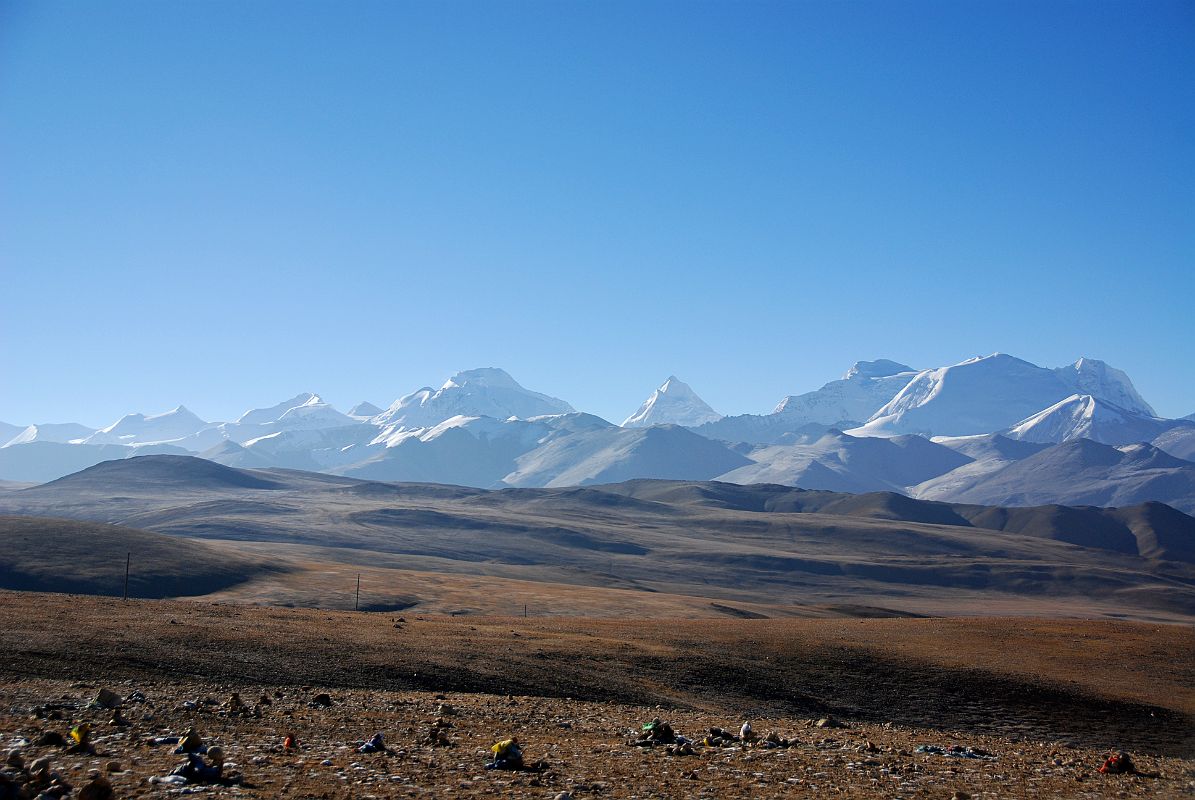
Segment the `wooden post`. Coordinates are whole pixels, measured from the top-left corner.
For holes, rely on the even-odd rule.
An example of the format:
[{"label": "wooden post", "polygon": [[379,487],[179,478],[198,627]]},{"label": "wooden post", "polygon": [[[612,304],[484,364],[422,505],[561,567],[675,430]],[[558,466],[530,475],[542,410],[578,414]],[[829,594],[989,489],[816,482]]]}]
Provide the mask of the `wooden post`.
[{"label": "wooden post", "polygon": [[359,610],[360,586],[361,576],[358,572],[357,578],[356,597],[354,609],[355,611]]},{"label": "wooden post", "polygon": [[131,559],[131,552],[128,552],[126,559],[126,570],[124,582],[123,597],[121,598],[127,602],[128,596],[128,589]]}]

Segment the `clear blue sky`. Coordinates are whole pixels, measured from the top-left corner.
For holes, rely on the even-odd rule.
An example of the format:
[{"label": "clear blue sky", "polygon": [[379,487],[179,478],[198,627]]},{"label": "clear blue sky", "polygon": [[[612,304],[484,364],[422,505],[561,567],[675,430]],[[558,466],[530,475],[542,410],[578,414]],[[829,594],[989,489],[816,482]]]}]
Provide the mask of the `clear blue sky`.
[{"label": "clear blue sky", "polygon": [[380,404],[467,367],[501,365],[526,385],[618,422],[673,372],[723,413],[766,412],[785,395],[816,388],[860,359],[885,357],[929,367],[999,350],[1051,367],[1090,355],[1125,369],[1163,415],[1195,412],[1195,4],[1188,2],[423,2],[72,2],[0,0],[0,420],[15,423],[73,420],[100,426],[129,411],[160,412],[180,403],[217,420],[312,389],[343,409],[364,398]]}]

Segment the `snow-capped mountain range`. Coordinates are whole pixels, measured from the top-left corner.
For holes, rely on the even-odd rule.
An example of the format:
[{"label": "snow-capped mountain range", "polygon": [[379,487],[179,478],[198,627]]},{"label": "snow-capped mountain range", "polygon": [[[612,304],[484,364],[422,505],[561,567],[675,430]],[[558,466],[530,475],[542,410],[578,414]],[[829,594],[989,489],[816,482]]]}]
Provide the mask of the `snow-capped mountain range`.
[{"label": "snow-capped mountain range", "polygon": [[[503,370],[494,367],[459,372],[436,389],[426,386],[401,396],[385,409],[363,401],[344,414],[310,391],[272,405],[249,409],[233,422],[207,422],[181,406],[161,414],[132,413],[98,431],[68,422],[23,426],[0,423],[0,479],[39,483],[105,460],[151,453],[190,453],[233,466],[298,468],[372,479],[453,483],[480,486],[570,486],[637,478],[714,479],[744,483],[766,482],[845,491],[895,491],[930,499],[984,498],[1005,503],[1038,496],[1156,499],[1195,511],[1195,424],[1195,419],[1160,419],[1123,372],[1092,358],[1052,370],[1000,353],[921,371],[891,360],[862,361],[816,391],[784,397],[771,413],[722,417],[676,376],[669,376],[621,426],[579,411],[563,400],[525,388]],[[1082,439],[1088,449],[1052,451]],[[1040,465],[1030,478],[1025,463]]]}]

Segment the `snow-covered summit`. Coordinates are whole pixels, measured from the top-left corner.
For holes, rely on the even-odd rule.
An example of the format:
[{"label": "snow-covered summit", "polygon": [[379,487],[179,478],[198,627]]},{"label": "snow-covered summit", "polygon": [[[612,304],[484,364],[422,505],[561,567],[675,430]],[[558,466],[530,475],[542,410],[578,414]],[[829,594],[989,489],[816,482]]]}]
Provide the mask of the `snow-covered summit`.
[{"label": "snow-covered summit", "polygon": [[361,420],[366,420],[379,414],[383,413],[383,409],[367,401],[362,401],[349,410],[348,416]]},{"label": "snow-covered summit", "polygon": [[709,406],[685,383],[674,376],[670,376],[659,388],[655,390],[636,412],[623,421],[622,427],[634,428],[662,424],[674,424],[693,427],[723,418]]},{"label": "snow-covered summit", "polygon": [[238,441],[246,441],[248,437],[255,437],[278,430],[310,430],[359,424],[363,421],[341,413],[315,393],[305,392],[270,407],[247,410],[233,425],[224,426],[229,436]]},{"label": "snow-covered summit", "polygon": [[87,437],[84,442],[90,444],[146,444],[170,441],[188,436],[208,427],[209,423],[203,420],[180,404],[172,410],[159,414],[149,416],[139,413],[127,414],[119,420]]},{"label": "snow-covered summit", "polygon": [[375,424],[408,428],[432,427],[455,416],[527,419],[531,417],[574,412],[571,405],[562,400],[524,388],[507,373],[500,368],[482,368],[461,372],[448,379],[437,391],[426,386],[401,398],[372,420]]},{"label": "snow-covered summit", "polygon": [[31,425],[11,436],[2,446],[12,446],[35,442],[45,442],[70,443],[80,441],[95,433],[95,429],[76,423],[51,423]]},{"label": "snow-covered summit", "polygon": [[1156,418],[1156,413],[1137,391],[1126,373],[1109,365],[1101,360],[1086,358],[1081,358],[1072,364],[1054,369],[1055,374],[1077,394],[1090,395],[1124,409]]},{"label": "snow-covered summit", "polygon": [[820,436],[829,427],[847,427],[857,425],[867,419],[900,391],[918,373],[904,364],[885,359],[856,362],[841,379],[828,382],[818,390],[786,397],[767,415],[746,414],[728,417],[694,428],[701,435],[725,441],[770,444],[795,441]]},{"label": "snow-covered summit", "polygon": [[488,388],[526,391],[504,369],[493,367],[477,368],[460,372],[450,378],[440,387],[441,391],[456,388],[462,388],[468,385],[490,387]]},{"label": "snow-covered summit", "polygon": [[845,422],[858,423],[868,419],[880,408],[897,394],[918,373],[910,367],[890,360],[883,359],[875,361],[857,361],[840,380],[828,382],[816,391],[787,397],[778,404],[773,413],[785,415],[794,424],[816,423],[826,425],[835,425]]},{"label": "snow-covered summit", "polygon": [[849,432],[855,435],[885,436],[906,433],[949,436],[961,436],[1005,430],[1076,393],[1074,387],[1081,383],[1093,388],[1088,394],[1117,405],[1115,397],[1134,405],[1148,407],[1136,394],[1126,376],[1102,363],[1087,359],[1058,370],[1043,368],[1001,352],[987,356],[969,359],[954,365],[921,371],[889,402],[880,409],[862,426]]},{"label": "snow-covered summit", "polygon": [[917,372],[912,367],[887,359],[878,359],[874,361],[858,361],[843,375],[842,380],[850,380],[854,378],[881,378],[904,373],[913,373]]},{"label": "snow-covered summit", "polygon": [[262,424],[276,421],[291,409],[307,405],[317,405],[323,402],[319,396],[310,392],[304,392],[270,407],[251,409],[245,412],[237,419],[237,423],[244,425],[251,425]]},{"label": "snow-covered summit", "polygon": [[1012,439],[1043,443],[1058,443],[1084,438],[1111,445],[1123,445],[1150,441],[1164,432],[1184,423],[1161,419],[1118,406],[1090,395],[1074,394],[1027,418],[1008,430],[1005,435]]},{"label": "snow-covered summit", "polygon": [[277,425],[286,429],[312,429],[357,424],[361,422],[338,411],[326,402],[309,402],[289,409],[278,418]]}]

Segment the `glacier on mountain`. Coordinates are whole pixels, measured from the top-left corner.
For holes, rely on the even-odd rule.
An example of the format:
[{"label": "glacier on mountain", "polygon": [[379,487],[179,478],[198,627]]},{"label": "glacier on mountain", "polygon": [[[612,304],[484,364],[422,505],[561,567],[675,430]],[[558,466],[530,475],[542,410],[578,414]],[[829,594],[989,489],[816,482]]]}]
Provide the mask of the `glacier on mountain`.
[{"label": "glacier on mountain", "polygon": [[1148,409],[1124,373],[1096,360],[1082,358],[1074,364],[1057,370],[1046,369],[1006,354],[998,353],[988,356],[969,359],[954,365],[921,371],[887,403],[872,415],[864,425],[846,432],[861,436],[886,436],[907,433],[926,435],[961,436],[988,433],[1005,430],[1073,394],[1075,385],[1083,385],[1097,398],[1115,403],[1118,398],[1138,409]]},{"label": "glacier on mountain", "polygon": [[384,426],[396,425],[411,429],[432,426],[456,416],[484,416],[502,419],[513,417],[524,419],[537,416],[568,413],[576,411],[565,401],[526,389],[500,368],[482,368],[461,372],[449,379],[437,390],[425,387],[400,398],[385,411],[373,418],[374,423]]},{"label": "glacier on mountain", "polygon": [[690,386],[671,375],[662,385],[653,392],[637,411],[623,421],[622,426],[627,428],[646,427],[657,424],[675,424],[690,427],[694,427],[721,419],[722,415],[718,414],[693,391]]},{"label": "glacier on mountain", "polygon": [[839,380],[830,382],[817,391],[787,397],[778,404],[773,413],[782,415],[796,424],[814,423],[832,425],[866,420],[905,387],[917,372],[908,366],[884,359],[858,362]]},{"label": "glacier on mountain", "polygon": [[95,433],[95,429],[76,423],[50,423],[31,425],[20,431],[3,443],[2,446],[25,444],[37,441],[44,442],[69,443],[78,442]]},{"label": "glacier on mountain", "polygon": [[1091,396],[1111,405],[1150,417],[1157,417],[1156,412],[1139,394],[1126,373],[1099,360],[1084,357],[1065,367],[1056,368],[1054,372],[1075,394]]},{"label": "glacier on mountain", "polygon": [[839,380],[828,382],[818,390],[784,398],[769,415],[746,414],[727,417],[694,428],[695,432],[707,437],[727,441],[739,441],[757,444],[808,443],[816,440],[831,428],[856,425],[867,419],[892,398],[918,373],[908,366],[886,359],[856,362]]},{"label": "glacier on mountain", "polygon": [[367,401],[361,401],[346,413],[355,419],[364,421],[379,414],[383,413],[383,410],[374,404]]},{"label": "glacier on mountain", "polygon": [[1118,445],[1150,441],[1173,427],[1188,425],[1180,421],[1166,420],[1128,409],[1090,395],[1074,394],[1010,427],[1005,435],[1013,439],[1036,442],[1057,443],[1083,438],[1107,444]]},{"label": "glacier on mountain", "polygon": [[194,434],[211,425],[181,405],[169,411],[149,416],[139,413],[128,414],[112,424],[86,437],[81,443],[100,445],[105,444],[133,445],[161,443],[179,439]]}]

